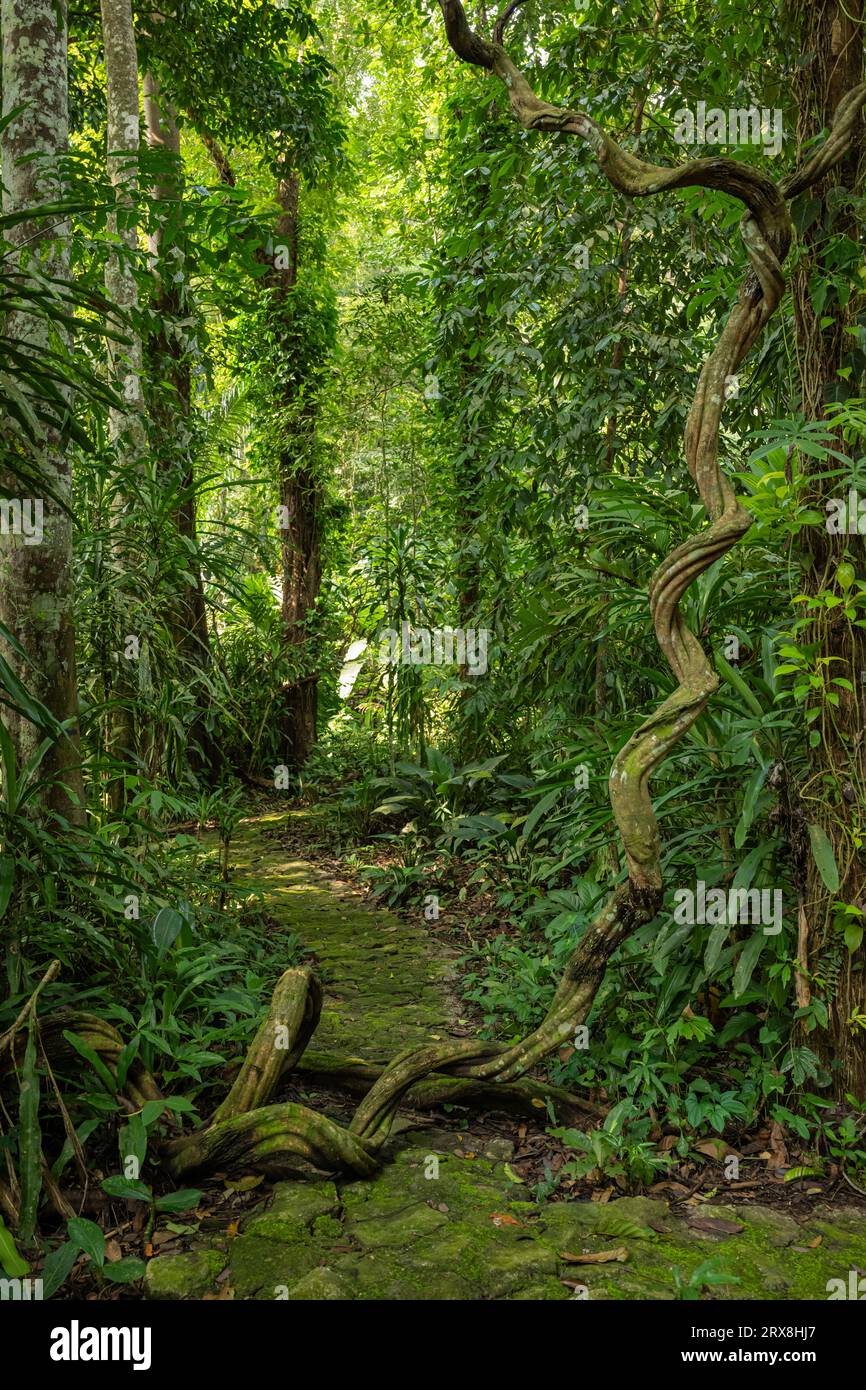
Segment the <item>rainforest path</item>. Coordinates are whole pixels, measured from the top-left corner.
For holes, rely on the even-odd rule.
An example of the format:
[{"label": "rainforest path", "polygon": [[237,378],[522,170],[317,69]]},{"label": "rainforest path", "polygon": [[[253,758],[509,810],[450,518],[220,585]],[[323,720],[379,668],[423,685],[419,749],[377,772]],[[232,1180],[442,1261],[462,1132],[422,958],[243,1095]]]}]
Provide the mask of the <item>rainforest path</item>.
[{"label": "rainforest path", "polygon": [[[827,1299],[829,1279],[849,1280],[851,1270],[866,1270],[863,1208],[843,1205],[816,1207],[805,1224],[768,1206],[726,1201],[724,1196],[684,1214],[651,1197],[627,1197],[605,1203],[577,1201],[536,1203],[509,1163],[513,1148],[505,1138],[473,1138],[472,1111],[461,1111],[458,1130],[440,1113],[408,1110],[385,1149],[383,1167],[372,1180],[296,1180],[263,1185],[242,1217],[190,1237],[187,1250],[158,1253],[148,1263],[144,1289],[150,1298],[433,1300],[663,1299],[676,1297],[675,1267],[684,1283],[707,1260],[735,1282],[712,1286],[712,1298]],[[429,931],[370,904],[356,889],[335,881],[279,843],[298,812],[264,814],[239,824],[229,860],[234,886],[261,892],[266,913],[314,953],[325,982],[322,1016],[307,1055],[323,1052],[381,1063],[407,1045],[464,1032],[453,995],[457,957]],[[584,1264],[563,1258],[607,1253],[607,1261]],[[298,1095],[314,1088],[302,1072],[292,1079]],[[356,1101],[347,1097],[347,1109],[334,1117],[345,1119]]]}]

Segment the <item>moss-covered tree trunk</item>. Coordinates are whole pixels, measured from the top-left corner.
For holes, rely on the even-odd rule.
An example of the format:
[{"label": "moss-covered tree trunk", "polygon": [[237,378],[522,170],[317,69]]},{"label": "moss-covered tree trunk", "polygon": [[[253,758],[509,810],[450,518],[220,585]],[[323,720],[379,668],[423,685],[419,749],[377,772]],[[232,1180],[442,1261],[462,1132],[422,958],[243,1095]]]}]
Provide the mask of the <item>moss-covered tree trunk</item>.
[{"label": "moss-covered tree trunk", "polygon": [[[42,503],[42,539],[9,533],[0,535],[0,617],[30,658],[26,664],[7,645],[5,655],[22,680],[59,721],[71,721],[68,735],[58,739],[41,766],[49,787],[43,800],[74,823],[84,822],[84,793],[77,729],[77,691],[73,605],[72,520],[62,504],[71,498],[71,463],[62,439],[54,429],[44,429],[36,446],[24,442],[7,420],[3,422],[4,447],[24,461],[34,476],[34,489],[44,482],[42,496],[27,495],[31,503]],[[68,149],[67,32],[65,0],[2,0],[2,61],[3,115],[23,108],[0,136],[3,179],[3,213],[12,215],[62,196],[62,180],[55,161]],[[69,224],[55,217],[22,221],[5,233],[17,248],[17,267],[37,266],[41,276],[69,279]],[[65,334],[39,317],[18,311],[8,318],[5,329],[10,338],[39,352],[67,348]],[[44,735],[25,718],[9,711],[4,712],[20,766],[33,754]],[[22,483],[9,473],[1,480],[5,496],[22,499]]]},{"label": "moss-covered tree trunk", "polygon": [[[298,676],[285,685],[281,715],[283,744],[289,765],[301,768],[308,758],[317,738],[318,673],[308,669],[309,623],[321,586],[321,516],[322,494],[315,452],[316,415],[317,411],[315,387],[298,372],[286,370],[290,381],[283,388],[279,407],[283,423],[277,467],[280,511],[281,614],[284,643],[297,659]],[[289,358],[296,329],[296,317],[292,297],[297,288],[299,243],[300,176],[295,171],[286,174],[277,185],[277,200],[281,209],[275,228],[276,256],[268,279],[274,293],[274,312],[288,329],[286,351]]]},{"label": "moss-covered tree trunk", "polygon": [[[836,1094],[866,1097],[866,942],[852,952],[845,947],[833,902],[857,905],[866,914],[866,856],[855,848],[852,833],[866,821],[866,631],[847,620],[841,605],[822,614],[806,637],[828,661],[828,689],[838,698],[838,705],[826,701],[817,727],[822,739],[813,752],[813,772],[801,792],[804,817],[824,829],[832,844],[841,879],[838,891],[829,890],[811,854],[805,859],[801,929],[814,992],[824,992],[829,1014],[828,1028],[811,1037],[833,1072]],[[809,193],[817,205],[802,236],[802,254],[792,279],[802,410],[808,420],[823,420],[827,403],[857,392],[856,379],[864,375],[852,353],[856,342],[849,330],[863,307],[863,295],[840,296],[831,282],[825,301],[816,290],[841,275],[848,288],[862,262],[861,229],[850,198],[862,195],[866,146],[862,119],[843,158]],[[789,0],[801,37],[802,62],[797,79],[799,149],[829,125],[843,95],[864,78],[863,0]],[[862,537],[810,526],[801,533],[806,592],[816,594],[824,590],[844,597],[836,577],[839,566],[850,558],[862,574]],[[824,476],[840,466],[832,457],[822,466],[804,457],[802,466],[811,468],[811,498],[824,517],[828,498],[840,496],[839,477]],[[829,683],[839,677],[850,681],[851,689]]]}]

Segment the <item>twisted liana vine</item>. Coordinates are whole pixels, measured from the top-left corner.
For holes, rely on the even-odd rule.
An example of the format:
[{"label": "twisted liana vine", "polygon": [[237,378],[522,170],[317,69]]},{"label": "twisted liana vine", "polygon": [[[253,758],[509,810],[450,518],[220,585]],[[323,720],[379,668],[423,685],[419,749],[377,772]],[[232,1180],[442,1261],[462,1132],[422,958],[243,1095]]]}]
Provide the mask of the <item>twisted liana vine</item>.
[{"label": "twisted liana vine", "polygon": [[[626,856],[627,880],[615,888],[572,952],[546,1017],[530,1035],[510,1047],[476,1040],[438,1042],[402,1052],[387,1065],[364,1096],[348,1128],[297,1103],[267,1104],[284,1072],[297,1064],[318,1023],[322,989],[310,969],[286,970],[236,1081],[208,1126],[168,1142],[165,1155],[173,1177],[237,1165],[278,1176],[306,1167],[326,1171],[348,1170],[363,1177],[374,1172],[397,1110],[404,1098],[451,1094],[528,1096],[526,1072],[571,1037],[588,1015],[611,954],[630,933],[656,916],[663,899],[660,840],[650,794],[651,776],[704,711],[719,679],[696,635],[687,626],[679,606],[690,585],[744,536],[752,521],[718,463],[718,444],[727,377],[734,376],[778,305],[784,289],[782,266],[794,235],[787,205],[839,161],[850,143],[866,99],[866,83],[851,90],[840,103],[825,142],[801,167],[775,184],[765,173],[725,157],[700,158],[672,168],[647,163],[623,148],[583,112],[553,107],[538,97],[501,44],[505,23],[519,6],[509,3],[487,41],[470,28],[460,0],[439,0],[450,46],[461,60],[491,72],[505,87],[514,117],[528,130],[576,135],[588,144],[612,188],[628,197],[644,197],[684,187],[713,188],[740,200],[746,208],[740,229],[750,268],[717,343],[703,365],[685,429],[685,459],[710,524],[677,546],[659,565],[649,585],[649,603],[657,640],[678,685],[642,723],[615,757],[609,779],[610,802]],[[111,1067],[121,1051],[121,1040],[105,1022],[79,1015],[69,1023]],[[153,1082],[138,1069],[132,1071],[133,1098],[154,1095]]]}]

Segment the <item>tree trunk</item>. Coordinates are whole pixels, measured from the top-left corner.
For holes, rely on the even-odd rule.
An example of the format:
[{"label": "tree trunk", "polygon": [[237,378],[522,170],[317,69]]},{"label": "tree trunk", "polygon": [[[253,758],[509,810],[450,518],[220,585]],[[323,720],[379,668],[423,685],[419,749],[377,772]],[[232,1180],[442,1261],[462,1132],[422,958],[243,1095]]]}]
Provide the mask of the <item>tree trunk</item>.
[{"label": "tree trunk", "polygon": [[[307,625],[319,594],[321,579],[321,540],[320,529],[321,489],[314,454],[316,404],[314,392],[302,401],[295,386],[286,387],[282,403],[287,419],[286,438],[277,464],[281,520],[282,627],[286,647],[295,648],[300,659],[300,675],[285,687],[283,694],[282,732],[288,765],[302,767],[317,742],[318,675],[304,670],[304,653],[309,640]],[[281,179],[276,194],[282,210],[275,227],[275,244],[283,251],[284,268],[278,269],[275,262],[268,281],[276,289],[277,312],[297,284],[300,180],[296,172]]]},{"label": "tree trunk", "polygon": [[[108,343],[109,366],[113,385],[126,404],[126,409],[109,411],[109,432],[119,470],[113,508],[117,579],[112,627],[114,632],[112,708],[108,736],[109,750],[117,770],[108,789],[112,810],[119,811],[124,801],[124,783],[118,769],[129,763],[137,748],[135,705],[138,690],[134,666],[124,655],[127,606],[122,591],[130,570],[128,531],[133,524],[136,491],[130,487],[131,475],[140,465],[145,449],[142,385],[142,344],[135,325],[130,321],[124,327],[129,344]],[[110,217],[110,230],[117,239],[119,251],[106,262],[105,279],[107,297],[131,320],[138,308],[137,284],[131,267],[138,252],[138,229],[133,213],[138,181],[137,164],[140,131],[137,51],[130,0],[101,0],[102,26],[107,98],[107,167],[119,210]]]},{"label": "tree trunk", "polygon": [[[22,680],[59,721],[72,720],[69,735],[58,740],[43,762],[41,770],[51,781],[42,802],[79,825],[84,822],[84,793],[77,725],[77,691],[73,605],[72,526],[69,514],[47,495],[43,497],[43,534],[40,544],[28,544],[22,535],[0,535],[0,617],[31,658],[26,665],[7,647],[6,656]],[[2,79],[4,116],[17,107],[25,108],[0,134],[3,181],[3,213],[16,213],[62,195],[57,173],[48,174],[40,157],[62,156],[68,148],[68,113],[66,4],[61,0],[2,0]],[[24,268],[25,256],[49,276],[69,279],[69,225],[53,218],[48,221],[23,221],[4,233],[17,246],[28,250],[19,254],[18,265]],[[65,503],[71,496],[71,464],[57,431],[46,429],[36,449],[7,435],[7,447],[22,454],[46,487]],[[27,313],[14,313],[5,326],[10,336],[40,352],[65,341],[64,332]],[[42,734],[25,718],[8,711],[5,715],[20,767],[40,743]],[[8,475],[3,481],[6,496],[20,496],[21,484]]]},{"label": "tree trunk", "polygon": [[[161,472],[179,497],[174,518],[179,535],[187,542],[183,566],[192,579],[180,582],[182,587],[166,619],[179,655],[193,668],[206,673],[212,664],[203,585],[197,555],[197,515],[192,458],[190,357],[177,324],[189,314],[185,239],[181,225],[169,242],[161,222],[149,238],[149,248],[159,285],[154,305],[162,326],[149,342],[152,379],[169,383],[170,391],[156,391],[151,412]],[[144,101],[148,146],[163,149],[171,158],[171,166],[161,177],[155,191],[167,206],[180,205],[183,189],[179,132],[171,106],[160,93],[158,81],[151,72],[144,78]],[[190,727],[190,761],[193,766],[216,768],[221,760],[201,714]],[[202,685],[197,692],[202,703],[207,699]]]},{"label": "tree trunk", "polygon": [[[285,641],[288,645],[303,648],[308,640],[306,621],[315,604],[321,581],[319,518],[321,495],[314,468],[284,452],[280,460],[280,503],[288,523],[282,532],[281,549],[282,591],[282,622]],[[284,733],[290,764],[299,767],[303,765],[315,744],[317,731],[318,679],[316,673],[301,676],[284,691]],[[307,442],[300,437],[298,441],[302,456]]]},{"label": "tree trunk", "polygon": [[[832,907],[836,900],[866,908],[866,863],[853,847],[851,832],[858,814],[861,826],[866,815],[866,699],[866,632],[845,620],[840,606],[825,614],[805,636],[830,663],[829,676],[848,678],[854,690],[837,687],[839,707],[826,702],[820,722],[821,742],[814,751],[813,775],[804,791],[805,820],[821,825],[831,840],[842,880],[837,892],[828,891],[810,854],[802,870],[801,945],[812,974],[836,982],[825,999],[830,1014],[827,1030],[815,1036],[818,1051],[833,1071],[836,1094],[866,1098],[866,1028],[854,1018],[866,1016],[866,945],[851,953],[844,947]],[[792,278],[802,409],[808,419],[822,420],[826,403],[844,397],[851,389],[840,375],[851,339],[845,336],[855,310],[863,305],[854,298],[844,307],[833,297],[817,312],[810,291],[810,281],[839,274],[837,263],[825,258],[840,235],[859,242],[859,226],[851,211],[834,203],[834,190],[842,188],[861,196],[864,153],[862,120],[845,157],[809,194],[820,202],[820,212],[801,237],[803,254]],[[863,0],[792,0],[792,11],[799,26],[804,64],[798,71],[798,148],[829,124],[843,94],[863,80]],[[851,538],[810,526],[802,532],[806,592],[838,591],[836,572]],[[822,468],[837,470],[839,462],[830,458],[824,466],[804,458],[803,465],[812,467],[811,499],[824,516],[828,498],[839,495],[840,479],[823,476]],[[844,442],[838,439],[835,446],[845,452]]]}]

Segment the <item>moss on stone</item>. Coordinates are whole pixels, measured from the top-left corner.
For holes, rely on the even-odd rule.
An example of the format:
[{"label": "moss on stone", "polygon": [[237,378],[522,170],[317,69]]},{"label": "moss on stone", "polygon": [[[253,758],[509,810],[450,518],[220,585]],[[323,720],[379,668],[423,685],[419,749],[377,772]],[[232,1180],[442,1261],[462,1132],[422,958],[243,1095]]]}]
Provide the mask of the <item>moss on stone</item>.
[{"label": "moss on stone", "polygon": [[313,1270],[289,1290],[286,1296],[287,1301],[304,1300],[310,1301],[339,1300],[351,1300],[356,1296],[352,1281],[338,1271],[327,1267],[320,1267]]},{"label": "moss on stone", "polygon": [[[712,1286],[713,1299],[826,1299],[828,1281],[866,1263],[863,1215],[857,1208],[821,1207],[804,1223],[759,1203],[695,1207],[695,1214],[740,1222],[744,1229],[734,1234],[699,1230],[662,1201],[647,1197],[622,1198],[610,1203],[556,1202],[538,1206],[503,1170],[511,1145],[495,1139],[472,1156],[472,1135],[414,1123],[387,1144],[384,1167],[372,1180],[281,1183],[251,1215],[225,1255],[210,1247],[150,1261],[144,1285],[150,1297],[197,1297],[210,1288],[228,1260],[237,1298],[404,1300],[561,1300],[574,1297],[563,1278],[586,1286],[590,1300],[674,1299],[674,1268],[684,1281],[707,1259],[741,1282]],[[448,1028],[444,986],[451,968],[430,936],[388,914],[341,902],[312,867],[290,858],[260,830],[289,820],[290,812],[242,823],[232,856],[236,882],[265,890],[269,912],[317,953],[326,973],[326,1005],[316,1041],[358,1057],[380,1062],[413,1042],[445,1035]],[[627,1261],[585,1265],[563,1261],[562,1254],[595,1253],[624,1245]]]},{"label": "moss on stone", "polygon": [[231,1282],[237,1298],[276,1298],[284,1296],[284,1291],[292,1287],[319,1264],[323,1254],[312,1241],[287,1241],[253,1235],[242,1235],[233,1241],[230,1252]]},{"label": "moss on stone", "polygon": [[160,1255],[148,1261],[144,1278],[144,1291],[148,1298],[164,1300],[199,1299],[206,1293],[214,1290],[218,1275],[224,1270],[227,1262],[225,1255],[212,1249],[204,1248],[192,1252]]}]

